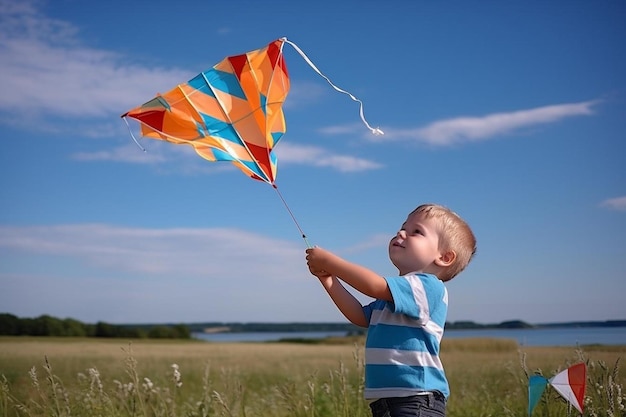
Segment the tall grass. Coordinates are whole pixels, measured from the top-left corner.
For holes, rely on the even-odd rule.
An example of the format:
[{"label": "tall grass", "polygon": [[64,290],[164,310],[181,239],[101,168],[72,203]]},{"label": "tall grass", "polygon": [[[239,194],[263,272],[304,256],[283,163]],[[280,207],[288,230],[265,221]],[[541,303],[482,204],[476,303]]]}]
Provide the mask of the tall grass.
[{"label": "tall grass", "polygon": [[[17,416],[129,416],[324,417],[365,417],[370,415],[369,408],[363,397],[363,372],[362,343],[308,345],[304,344],[216,344],[201,342],[162,342],[142,341],[122,345],[119,341],[92,341],[88,340],[0,338],[0,417]],[[583,361],[588,364],[588,384],[585,399],[585,416],[625,416],[623,390],[625,379],[619,372],[620,358],[626,351],[626,347],[550,348],[519,348],[515,342],[498,340],[446,340],[442,346],[442,356],[452,391],[447,416],[525,416],[527,412],[527,384],[529,376],[536,373],[549,377],[573,363]],[[548,390],[533,413],[534,417],[577,416],[556,393]]]}]

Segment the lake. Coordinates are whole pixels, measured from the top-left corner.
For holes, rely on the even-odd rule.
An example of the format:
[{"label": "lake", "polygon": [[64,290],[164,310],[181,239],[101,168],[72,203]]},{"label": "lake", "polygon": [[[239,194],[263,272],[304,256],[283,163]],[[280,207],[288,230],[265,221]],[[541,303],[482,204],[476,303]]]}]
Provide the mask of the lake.
[{"label": "lake", "polygon": [[[499,338],[516,340],[520,346],[571,346],[597,344],[608,345],[626,345],[626,327],[581,327],[577,328],[546,328],[524,329],[486,329],[446,330],[444,337],[449,339],[470,338]],[[192,338],[213,342],[265,342],[296,338],[311,339],[317,339],[334,336],[345,336],[345,332],[335,331],[333,332],[252,332],[230,333],[193,333]]]},{"label": "lake", "polygon": [[444,338],[454,339],[461,338],[498,338],[513,339],[517,341],[520,346],[571,346],[596,344],[607,345],[626,345],[626,327],[582,327],[572,328],[565,327],[561,328],[508,329],[479,329],[457,330],[449,330],[445,332]]}]

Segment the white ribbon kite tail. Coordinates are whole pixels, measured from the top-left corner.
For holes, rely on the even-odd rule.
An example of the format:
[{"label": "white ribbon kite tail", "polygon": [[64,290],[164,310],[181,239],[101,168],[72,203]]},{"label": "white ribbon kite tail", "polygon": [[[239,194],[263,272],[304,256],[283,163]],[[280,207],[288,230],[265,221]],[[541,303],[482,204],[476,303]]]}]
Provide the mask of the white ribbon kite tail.
[{"label": "white ribbon kite tail", "polygon": [[371,132],[375,135],[382,135],[385,133],[380,129],[371,127],[367,121],[364,116],[363,106],[363,102],[359,99],[354,96],[350,93],[342,89],[337,86],[326,76],[322,73],[308,57],[296,44],[290,41],[285,37],[280,39],[291,45],[303,58],[311,67],[315,71],[331,85],[335,90],[339,92],[347,95],[354,101],[359,103],[360,109],[360,116],[363,122]]}]

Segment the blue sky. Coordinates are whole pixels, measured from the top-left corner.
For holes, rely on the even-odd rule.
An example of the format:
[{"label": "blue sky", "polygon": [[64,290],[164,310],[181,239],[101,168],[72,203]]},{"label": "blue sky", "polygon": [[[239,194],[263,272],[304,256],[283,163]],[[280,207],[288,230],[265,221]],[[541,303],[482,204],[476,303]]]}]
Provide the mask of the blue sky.
[{"label": "blue sky", "polygon": [[207,163],[187,147],[143,139],[144,153],[135,144],[119,115],[230,56],[261,47],[282,36],[296,43],[333,82],[363,100],[366,119],[386,133],[374,137],[359,120],[358,105],[333,89],[287,44],[284,49],[292,85],[285,107],[288,130],[278,147],[278,187],[310,241],[388,276],[397,272],[387,259],[387,242],[415,206],[428,201],[450,206],[469,222],[478,238],[479,253],[467,270],[448,284],[450,298],[449,321],[470,320],[486,323],[517,319],[533,322],[626,319],[626,255],[626,4],[622,1],[388,1],[299,2],[277,1],[167,1],[105,2],[0,0],[0,118],[2,145],[0,156],[0,311],[28,318],[46,314],[89,322],[134,323],[224,321],[344,321],[304,263],[304,241],[275,192],[267,184],[249,179],[228,163]]}]

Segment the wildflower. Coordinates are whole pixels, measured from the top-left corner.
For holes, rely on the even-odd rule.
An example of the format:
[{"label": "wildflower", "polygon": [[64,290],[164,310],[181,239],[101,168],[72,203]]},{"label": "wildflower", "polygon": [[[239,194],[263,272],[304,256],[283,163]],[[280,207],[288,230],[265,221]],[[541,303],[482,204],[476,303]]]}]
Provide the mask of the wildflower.
[{"label": "wildflower", "polygon": [[37,375],[36,368],[34,365],[30,370],[29,373],[32,383],[35,388],[39,389],[39,384]]},{"label": "wildflower", "polygon": [[91,384],[92,390],[95,385],[98,389],[98,391],[102,393],[103,389],[103,385],[100,379],[100,375],[98,370],[95,368],[89,368],[88,371],[91,380]]},{"label": "wildflower", "polygon": [[144,380],[143,387],[145,391],[149,391],[153,389],[154,385],[152,381],[149,378],[145,377],[144,376]]},{"label": "wildflower", "polygon": [[171,366],[173,370],[173,380],[174,382],[176,387],[181,387],[183,383],[182,382],[181,378],[181,374],[179,370],[179,366],[176,364],[172,364]]}]

